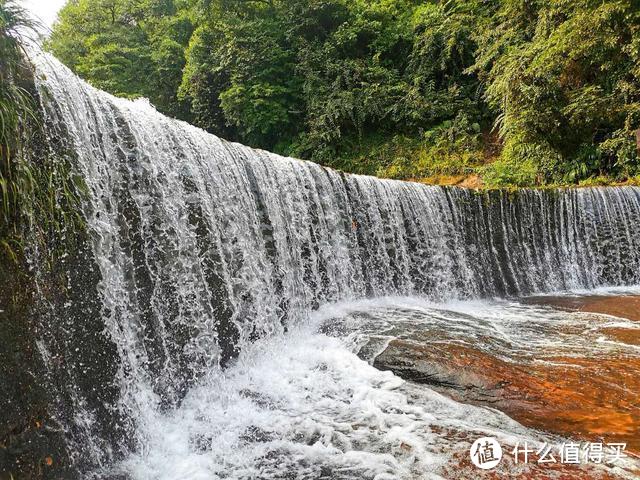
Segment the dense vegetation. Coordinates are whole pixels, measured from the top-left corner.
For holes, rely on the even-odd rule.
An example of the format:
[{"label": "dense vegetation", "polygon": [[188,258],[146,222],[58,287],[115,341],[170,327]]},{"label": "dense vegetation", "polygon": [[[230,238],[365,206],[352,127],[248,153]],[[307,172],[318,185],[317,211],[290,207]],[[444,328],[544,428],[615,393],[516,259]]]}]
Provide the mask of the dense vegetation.
[{"label": "dense vegetation", "polygon": [[40,253],[48,255],[54,253],[46,241],[50,234],[65,232],[69,234],[82,226],[76,212],[81,190],[81,182],[69,173],[70,167],[68,159],[57,158],[42,140],[42,120],[36,97],[32,71],[24,51],[27,40],[35,41],[39,26],[17,0],[0,0],[0,275],[7,259],[13,262],[19,262],[23,252],[24,236],[26,232],[38,244]]},{"label": "dense vegetation", "polygon": [[148,97],[161,111],[189,121],[223,137],[289,155],[306,158],[349,171],[398,178],[417,178],[479,174],[488,185],[523,185],[627,180],[640,174],[640,9],[634,0],[455,0],[426,2],[415,0],[71,0],[63,10],[47,47],[86,80],[117,95]]},{"label": "dense vegetation", "polygon": [[31,172],[23,163],[18,161],[18,153],[23,135],[23,127],[28,118],[33,115],[31,96],[21,85],[20,79],[25,65],[24,56],[22,55],[20,29],[27,30],[32,26],[27,14],[21,7],[11,0],[0,0],[0,258],[5,255],[13,256],[14,250],[10,244],[15,241],[18,213],[24,200],[30,196]]}]

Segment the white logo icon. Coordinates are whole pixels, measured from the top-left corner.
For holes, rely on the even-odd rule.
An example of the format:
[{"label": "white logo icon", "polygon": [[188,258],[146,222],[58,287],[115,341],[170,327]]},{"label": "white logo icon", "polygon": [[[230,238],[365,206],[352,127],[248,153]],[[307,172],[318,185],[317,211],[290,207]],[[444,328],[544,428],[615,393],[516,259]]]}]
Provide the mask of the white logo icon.
[{"label": "white logo icon", "polygon": [[475,441],[471,447],[470,452],[471,460],[476,467],[487,470],[496,467],[499,463],[502,457],[502,448],[496,439],[491,437],[484,437]]}]

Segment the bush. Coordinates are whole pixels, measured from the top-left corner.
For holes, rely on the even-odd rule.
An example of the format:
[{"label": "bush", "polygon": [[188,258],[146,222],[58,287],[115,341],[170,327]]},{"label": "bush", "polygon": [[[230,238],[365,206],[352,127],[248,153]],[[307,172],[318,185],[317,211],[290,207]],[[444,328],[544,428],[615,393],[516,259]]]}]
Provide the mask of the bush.
[{"label": "bush", "polygon": [[[576,183],[602,175],[617,179],[632,177],[638,170],[638,148],[633,137],[640,127],[640,11],[631,0],[532,1],[528,0],[459,0],[443,2],[412,0],[162,0],[83,0],[65,5],[48,45],[59,58],[96,85],[126,96],[146,95],[163,112],[180,117],[227,138],[354,172],[403,178],[474,173],[488,160],[499,156],[499,164],[482,169],[483,176],[497,184],[525,184]],[[506,152],[502,153],[490,131],[497,132]]]},{"label": "bush", "polygon": [[[43,255],[60,253],[49,248],[48,240],[53,233],[70,232],[83,225],[78,214],[79,197],[84,186],[81,179],[71,175],[70,155],[55,155],[42,140],[41,115],[34,98],[35,88],[31,67],[22,49],[25,35],[34,35],[36,25],[13,0],[0,0],[0,248],[16,262],[22,252],[24,232],[28,230],[32,238],[40,242],[38,249]],[[64,241],[54,241],[56,248],[71,240],[71,235],[64,235]]]},{"label": "bush", "polygon": [[534,144],[525,142],[517,138],[513,138],[508,141],[499,159],[481,169],[480,172],[483,182],[490,187],[531,186],[541,184],[543,179],[540,173],[546,170],[551,171],[560,159],[559,155],[547,145]]},{"label": "bush", "polygon": [[30,95],[20,84],[20,79],[27,67],[22,51],[20,31],[28,32],[34,25],[23,8],[12,0],[0,0],[0,200],[1,210],[0,239],[4,240],[9,231],[15,226],[15,220],[18,207],[23,201],[29,201],[32,174],[25,164],[17,160],[23,134],[23,127],[26,120],[33,115],[33,105]]},{"label": "bush", "polygon": [[413,147],[408,151],[404,151],[402,155],[395,155],[390,162],[383,163],[377,172],[377,176],[404,179],[419,179],[435,176],[462,176],[472,174],[478,167],[484,163],[484,154],[481,149],[481,126],[477,123],[472,123],[467,116],[461,113],[451,121],[446,121],[425,133],[421,141],[409,142],[406,138],[404,143],[408,143]]}]

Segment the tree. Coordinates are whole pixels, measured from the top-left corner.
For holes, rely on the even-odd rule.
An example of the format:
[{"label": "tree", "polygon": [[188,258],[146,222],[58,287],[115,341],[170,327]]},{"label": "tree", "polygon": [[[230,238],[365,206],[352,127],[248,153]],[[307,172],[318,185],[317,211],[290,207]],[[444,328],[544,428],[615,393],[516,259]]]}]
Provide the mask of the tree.
[{"label": "tree", "polygon": [[511,0],[504,1],[491,26],[481,36],[476,69],[487,86],[487,98],[491,106],[499,112],[498,125],[506,146],[503,157],[514,164],[532,162],[548,180],[576,181],[594,175],[607,173],[622,177],[632,175],[638,170],[638,158],[634,134],[639,126],[638,99],[637,51],[640,19],[637,7],[630,1],[594,1],[590,0],[537,2]]},{"label": "tree", "polygon": [[193,29],[188,10],[178,10],[173,0],[77,0],[70,2],[62,9],[47,46],[57,57],[77,73],[95,86],[117,95],[132,98],[144,95],[161,110],[171,115],[188,118],[188,112],[176,98],[185,62],[184,53]]},{"label": "tree", "polygon": [[48,46],[69,66],[97,86],[123,96],[147,96],[163,112],[188,120],[216,134],[254,146],[313,160],[348,171],[404,178],[479,173],[491,184],[574,183],[600,175],[623,180],[639,173],[640,113],[639,101],[640,51],[639,12],[633,0],[450,0],[446,2],[413,0],[74,0],[64,9]]}]

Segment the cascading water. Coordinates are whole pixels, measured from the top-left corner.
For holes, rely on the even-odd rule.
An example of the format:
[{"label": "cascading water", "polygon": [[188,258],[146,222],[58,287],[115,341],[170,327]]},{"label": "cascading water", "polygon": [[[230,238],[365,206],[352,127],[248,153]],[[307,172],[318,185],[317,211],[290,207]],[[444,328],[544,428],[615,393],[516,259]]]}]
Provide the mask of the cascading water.
[{"label": "cascading water", "polygon": [[[116,368],[110,381],[117,394],[106,410],[122,420],[121,433],[109,441],[95,433],[96,411],[85,404],[82,388],[73,387],[74,415],[65,421],[88,470],[124,472],[136,478],[374,478],[411,478],[419,468],[431,473],[441,462],[435,449],[390,454],[392,439],[430,445],[428,424],[437,416],[449,418],[446,428],[459,429],[474,423],[493,429],[507,421],[428,393],[425,409],[411,403],[417,394],[389,373],[378,372],[352,354],[344,342],[309,331],[325,305],[367,298],[413,296],[436,302],[640,283],[640,189],[632,187],[486,193],[350,175],[224,141],[190,125],[161,116],[148,102],[118,99],[87,85],[50,56],[32,54],[49,140],[67,153],[87,187],[82,214],[88,227],[90,255],[99,275],[96,291],[101,326],[113,348]],[[521,426],[507,423],[510,431],[526,435]],[[279,470],[299,473],[280,477]],[[47,355],[47,341],[42,342],[43,355]]]}]

